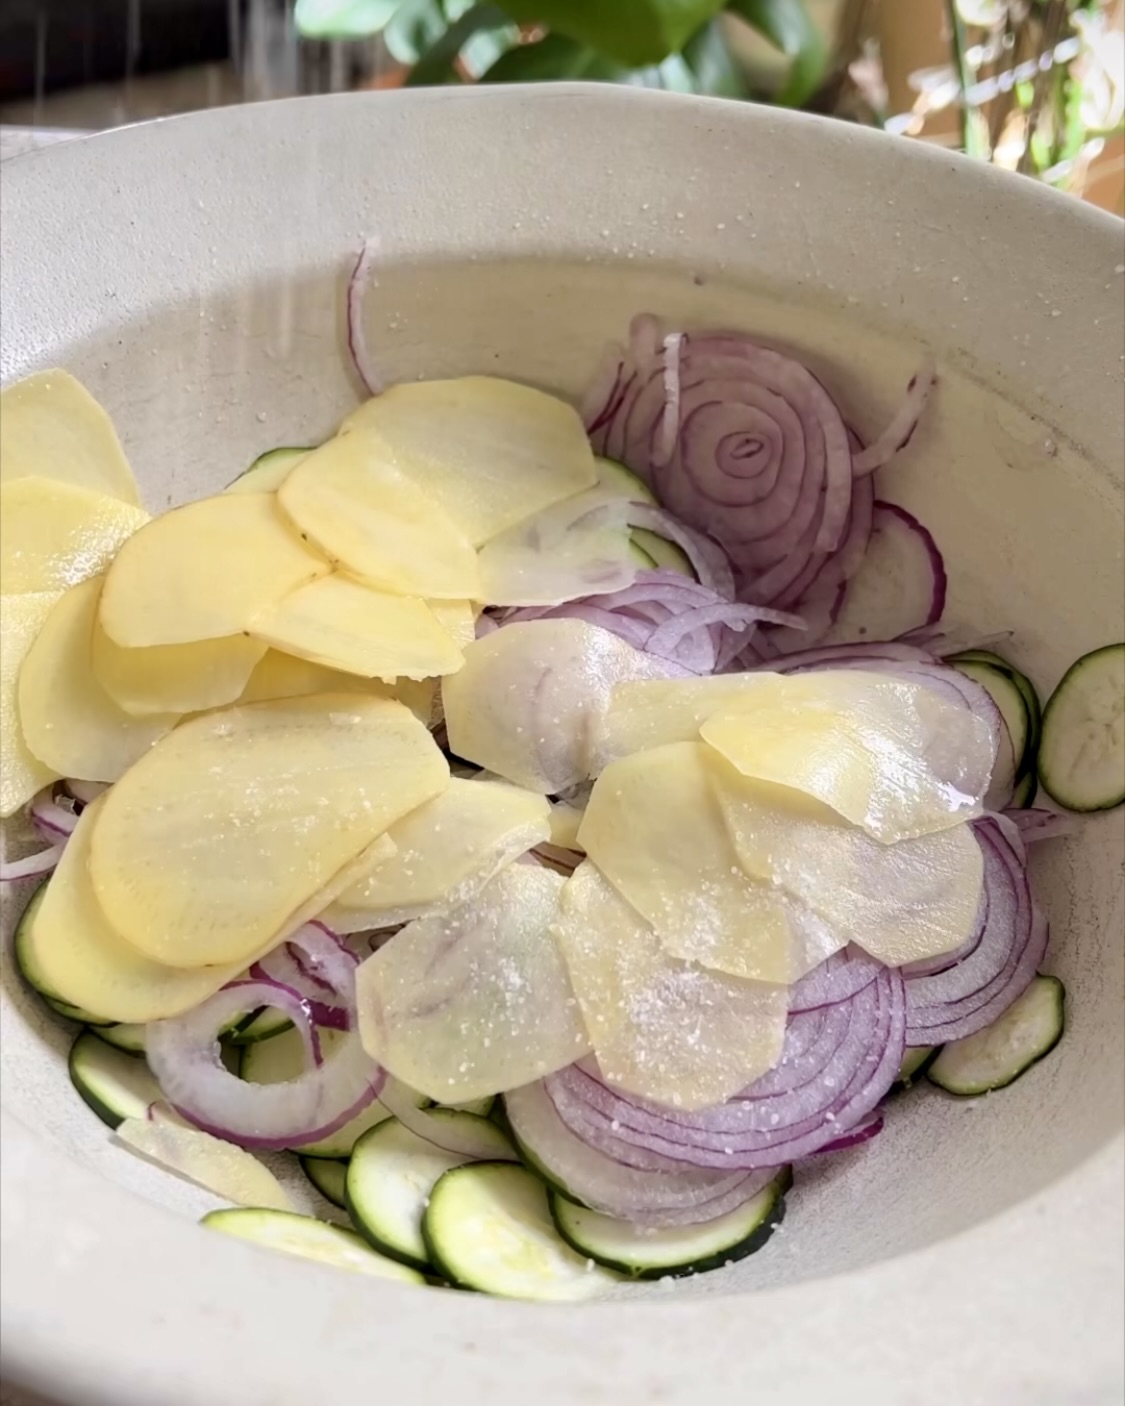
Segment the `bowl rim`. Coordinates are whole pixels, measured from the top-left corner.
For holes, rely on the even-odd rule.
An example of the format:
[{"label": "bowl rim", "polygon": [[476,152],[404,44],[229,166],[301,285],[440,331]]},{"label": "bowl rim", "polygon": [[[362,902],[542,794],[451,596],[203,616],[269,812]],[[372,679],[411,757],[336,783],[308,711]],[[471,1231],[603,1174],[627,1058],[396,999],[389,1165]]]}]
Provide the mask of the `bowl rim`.
[{"label": "bowl rim", "polygon": [[[393,1343],[394,1392],[405,1402],[432,1401],[442,1392],[498,1401],[531,1391],[548,1406],[598,1399],[607,1390],[681,1405],[698,1395],[701,1367],[714,1394],[753,1387],[764,1400],[808,1400],[829,1390],[841,1402],[910,1398],[921,1406],[1005,1400],[1018,1379],[1023,1401],[1053,1406],[1079,1384],[1089,1399],[1111,1399],[1120,1379],[1125,1134],[1115,1135],[1061,1181],[991,1220],[926,1248],[846,1274],[762,1291],[658,1302],[546,1308],[448,1293],[440,1302],[394,1285],[355,1279],[213,1236],[68,1159],[5,1109],[0,1111],[0,1252],[0,1362],[10,1378],[46,1392],[119,1406],[174,1406],[225,1398],[285,1406],[371,1385],[373,1345]],[[935,183],[978,185],[1020,218],[1066,218],[1105,242],[1121,239],[1120,220],[1047,189],[934,149],[820,118],[716,100],[568,83],[551,89],[427,90],[287,100],[161,119],[15,158],[4,166],[5,196],[15,202],[54,168],[67,175],[91,161],[120,169],[138,142],[193,142],[193,134],[229,124],[269,132],[313,120],[316,105],[365,104],[420,110],[451,102],[490,103],[526,122],[534,112],[553,122],[573,102],[615,121],[626,106],[641,113],[674,105],[728,131],[788,129],[887,165],[924,165]],[[195,1265],[203,1256],[212,1271],[205,1286]],[[1081,1280],[1059,1293],[1061,1274]],[[4,369],[18,375],[18,348]]]}]

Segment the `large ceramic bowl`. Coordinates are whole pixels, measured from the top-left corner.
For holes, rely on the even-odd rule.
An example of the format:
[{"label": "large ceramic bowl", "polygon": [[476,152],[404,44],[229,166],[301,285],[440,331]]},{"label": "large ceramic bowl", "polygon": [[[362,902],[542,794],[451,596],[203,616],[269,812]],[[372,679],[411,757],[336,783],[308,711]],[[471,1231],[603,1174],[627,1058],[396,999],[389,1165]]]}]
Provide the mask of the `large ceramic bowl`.
[{"label": "large ceramic bowl", "polygon": [[[212,112],[112,134],[15,161],[3,174],[3,379],[55,364],[74,371],[112,411],[152,509],[219,487],[264,448],[322,437],[357,400],[341,345],[341,286],[360,241],[375,233],[380,251],[367,333],[382,366],[397,379],[487,370],[576,394],[603,346],[641,309],[692,325],[734,325],[797,349],[819,372],[863,431],[878,429],[925,350],[938,359],[941,393],[886,489],[922,515],[947,553],[951,626],[1013,633],[1013,655],[1048,690],[1078,653],[1124,635],[1122,225],[1027,182],[864,130],[755,109],[599,87],[326,98]],[[362,1280],[211,1235],[194,1224],[208,1199],[118,1149],[66,1084],[65,1040],[20,988],[6,950],[3,981],[3,1344],[5,1372],[68,1401],[119,1406],[305,1406],[377,1398],[398,1403],[833,1402],[1098,1406],[1121,1398],[1124,957],[1121,812],[1037,853],[1033,878],[1054,922],[1051,965],[1068,983],[1070,1026],[1059,1050],[1007,1092],[966,1104],[924,1089],[896,1104],[883,1135],[860,1153],[828,1160],[795,1190],[784,1232],[762,1253],[727,1271],[585,1307],[534,1306]]]}]

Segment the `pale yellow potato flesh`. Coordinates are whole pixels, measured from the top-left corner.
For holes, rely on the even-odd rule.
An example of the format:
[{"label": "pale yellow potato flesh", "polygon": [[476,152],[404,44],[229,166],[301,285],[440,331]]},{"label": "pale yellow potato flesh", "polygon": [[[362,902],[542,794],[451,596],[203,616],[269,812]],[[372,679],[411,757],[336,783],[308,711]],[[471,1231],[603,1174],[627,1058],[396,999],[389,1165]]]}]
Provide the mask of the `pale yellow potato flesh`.
[{"label": "pale yellow potato flesh", "polygon": [[749,696],[737,711],[716,712],[701,725],[701,736],[747,776],[788,786],[820,800],[882,842],[888,843],[949,828],[980,814],[995,760],[995,741],[990,725],[961,702],[924,685],[889,675],[844,669],[812,672],[777,680],[767,700]]},{"label": "pale yellow potato flesh", "polygon": [[580,851],[582,847],[578,838],[578,834],[585,812],[585,804],[579,806],[563,801],[551,802],[549,819],[550,823],[549,841],[553,846],[572,851]]},{"label": "pale yellow potato flesh", "polygon": [[247,1150],[197,1129],[165,1119],[130,1118],[123,1121],[115,1131],[115,1136],[133,1151],[160,1166],[176,1173],[236,1205],[293,1212],[292,1200],[274,1175]]},{"label": "pale yellow potato flesh", "polygon": [[420,919],[406,926],[360,966],[356,978],[360,1033],[365,1049],[397,1078],[438,1102],[453,1103],[483,1097],[541,1078],[583,1056],[590,1048],[562,957],[550,929],[557,915],[562,878],[539,866],[515,864],[499,872],[474,900],[443,915]]},{"label": "pale yellow potato flesh", "polygon": [[413,919],[434,905],[452,906],[473,897],[498,870],[549,836],[548,803],[544,797],[503,782],[451,778],[448,788],[394,824],[387,833],[398,848],[392,861],[380,862],[345,890],[323,916],[329,925],[345,933],[385,927]]},{"label": "pale yellow potato flesh", "polygon": [[432,599],[425,602],[439,623],[461,651],[476,638],[476,622],[479,612],[470,600],[438,600]]},{"label": "pale yellow potato flesh", "polygon": [[0,597],[0,752],[0,817],[7,817],[15,813],[39,791],[58,777],[58,773],[34,755],[26,744],[20,722],[18,700],[19,675],[24,660],[52,609],[61,597],[60,591]]},{"label": "pale yellow potato flesh", "polygon": [[183,969],[156,962],[125,941],[110,925],[97,899],[89,873],[90,840],[106,800],[102,796],[85,808],[56,868],[25,920],[29,927],[21,940],[29,942],[37,981],[55,997],[105,1020],[140,1023],[177,1016],[208,998],[244,969],[241,963]]},{"label": "pale yellow potato flesh", "polygon": [[783,895],[748,877],[740,865],[711,786],[706,749],[700,742],[671,743],[612,763],[595,783],[577,837],[590,860],[654,930],[669,954],[752,980],[786,983],[803,974],[796,970],[791,918]]},{"label": "pale yellow potato flesh", "polygon": [[969,938],[975,926],[982,891],[983,863],[980,848],[968,824],[884,846],[825,805],[789,788],[750,780],[716,755],[712,772],[716,797],[742,867],[752,878],[772,883],[808,906],[845,940],[857,944],[888,965],[896,966],[953,951]]},{"label": "pale yellow potato flesh", "polygon": [[29,475],[0,485],[0,586],[6,594],[62,590],[105,571],[121,544],[150,518],[142,509],[113,497],[64,482]]},{"label": "pale yellow potato flesh", "polygon": [[103,579],[93,578],[69,589],[55,604],[26,655],[19,675],[18,702],[21,729],[29,751],[60,775],[87,781],[114,783],[179,721],[179,713],[163,713],[140,716],[125,712],[102,687],[93,671],[92,643]]},{"label": "pale yellow potato flesh", "polygon": [[507,380],[478,376],[457,379],[397,384],[367,402],[343,421],[340,437],[365,436],[375,452],[395,465],[443,508],[477,546],[554,503],[592,487],[597,480],[594,459],[582,421],[574,408],[553,396]]},{"label": "pale yellow potato flesh", "polygon": [[396,680],[394,684],[345,673],[272,649],[268,649],[253,671],[238,701],[246,703],[323,693],[354,692],[395,699],[406,704],[427,727],[431,725],[437,684],[435,680]]},{"label": "pale yellow potato flesh", "polygon": [[406,595],[444,599],[481,599],[479,570],[475,550],[458,523],[363,436],[339,436],[309,454],[289,474],[277,492],[278,501],[291,522],[334,563],[378,589]]},{"label": "pale yellow potato flesh", "polygon": [[590,860],[585,860],[565,884],[555,929],[600,1069],[607,1082],[628,1093],[686,1112],[723,1102],[772,1068],[781,1054],[787,1014],[787,987],[745,980],[669,956],[655,932]]},{"label": "pale yellow potato flesh", "polygon": [[225,488],[223,492],[238,494],[264,492],[276,492],[298,462],[310,452],[311,448],[280,448],[271,452],[265,462],[253,465]]},{"label": "pale yellow potato flesh", "polygon": [[91,877],[108,920],[125,939],[154,959],[185,967],[252,959],[271,946],[297,915],[400,817],[442,791],[448,783],[448,765],[425,727],[401,703],[354,694],[332,694],[239,706],[190,719],[163,739],[109,792],[91,844]]},{"label": "pale yellow potato flesh", "polygon": [[242,634],[183,644],[127,648],[114,643],[95,620],[92,641],[92,661],[95,677],[109,696],[127,713],[142,715],[165,712],[188,714],[237,702],[267,650],[265,643]]},{"label": "pale yellow potato flesh", "polygon": [[109,495],[136,506],[140,500],[136,484],[109,416],[83,386],[66,371],[49,370],[29,376],[0,392],[0,483],[32,476],[51,478]]},{"label": "pale yellow potato flesh", "polygon": [[401,677],[419,680],[455,672],[463,664],[463,653],[423,599],[376,590],[338,572],[303,586],[265,609],[253,622],[250,633],[272,647],[344,673],[389,680]]},{"label": "pale yellow potato flesh", "polygon": [[226,637],[246,630],[265,609],[301,586],[329,573],[329,564],[304,544],[279,511],[274,494],[219,495],[173,510],[149,522],[124,543],[107,572],[100,609],[100,624],[115,643],[130,647],[179,644]]},{"label": "pale yellow potato flesh", "polygon": [[665,663],[635,649],[607,631],[578,619],[550,619],[510,624],[479,639],[464,650],[465,668],[442,681],[442,695],[450,748],[457,755],[517,784],[544,794],[558,794],[587,779],[589,774],[591,730],[616,685],[626,679],[660,677],[668,671]]},{"label": "pale yellow potato flesh", "polygon": [[595,726],[593,741],[594,768],[598,773],[613,760],[666,744],[698,740],[701,725],[715,713],[737,710],[774,697],[784,685],[784,678],[775,674],[758,672],[701,677],[628,681],[618,684]]}]

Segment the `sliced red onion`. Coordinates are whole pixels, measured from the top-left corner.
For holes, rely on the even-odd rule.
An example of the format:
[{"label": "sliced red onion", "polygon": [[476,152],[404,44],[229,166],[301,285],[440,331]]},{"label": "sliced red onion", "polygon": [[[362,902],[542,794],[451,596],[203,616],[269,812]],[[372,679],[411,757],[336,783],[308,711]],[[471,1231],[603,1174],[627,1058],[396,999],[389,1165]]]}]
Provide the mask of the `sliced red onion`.
[{"label": "sliced red onion", "polygon": [[315,920],[304,925],[250,969],[251,977],[279,982],[296,990],[308,1004],[312,1020],[316,1025],[342,1030],[349,1029],[349,1013],[355,1002],[355,973],[359,959],[327,925]]},{"label": "sliced red onion", "polygon": [[912,1046],[935,1045],[966,1037],[990,1025],[1030,984],[1044,958],[1048,940],[1047,920],[1034,903],[1026,870],[1026,851],[1017,826],[1003,816],[987,815],[972,823],[984,860],[984,887],[977,931],[953,964],[939,970],[904,968],[908,1014],[907,1043]]},{"label": "sliced red onion", "polygon": [[526,1158],[583,1204],[602,1213],[640,1225],[653,1227],[702,1224],[739,1207],[759,1192],[773,1178],[774,1170],[746,1173],[693,1168],[648,1171],[625,1165],[596,1150],[570,1131],[558,1115],[542,1082],[508,1092],[503,1100],[510,1127]]},{"label": "sliced red onion", "polygon": [[798,628],[802,623],[798,617],[760,607],[725,602],[686,611],[668,620],[654,630],[644,645],[646,652],[686,664],[679,656],[681,642],[689,635],[712,626],[724,626],[735,634],[734,644],[725,646],[715,653],[713,667],[718,670],[737,653],[742,638],[756,625],[763,622],[783,624]]},{"label": "sliced red onion", "polygon": [[64,788],[75,800],[84,805],[92,803],[100,795],[110,788],[107,783],[91,782],[70,778],[63,782]]},{"label": "sliced red onion", "polygon": [[680,402],[681,392],[680,369],[680,356],[684,333],[671,333],[663,339],[663,376],[664,404],[657,445],[656,463],[660,465],[668,464],[675,449],[680,421]]},{"label": "sliced red onion", "polygon": [[874,1110],[863,1119],[847,1134],[820,1147],[814,1155],[819,1156],[851,1149],[871,1140],[883,1130],[884,1119],[881,1112]]},{"label": "sliced red onion", "polygon": [[651,504],[631,502],[627,506],[626,519],[629,526],[650,531],[677,545],[687,557],[700,585],[727,599],[735,599],[734,573],[726,552],[712,537],[683,523],[666,510]]},{"label": "sliced red onion", "polygon": [[1061,814],[1044,808],[1033,807],[1031,808],[1011,808],[1003,812],[1004,817],[1016,825],[1024,842],[1028,844],[1051,838],[1061,837],[1074,833],[1078,827],[1075,817]]},{"label": "sliced red onion", "polygon": [[834,640],[858,640],[869,635],[879,639],[893,639],[935,626],[945,609],[947,579],[942,555],[929,531],[912,514],[895,504],[879,501],[873,505],[870,537],[863,563],[848,581],[843,604],[830,634]]},{"label": "sliced red onion", "polygon": [[867,668],[878,665],[918,664],[937,665],[937,658],[923,646],[904,641],[894,640],[830,644],[798,652],[786,653],[783,657],[766,661],[757,667],[787,674],[822,668],[850,666],[860,668]]},{"label": "sliced red onion", "polygon": [[370,396],[377,396],[384,388],[382,379],[373,365],[367,345],[364,318],[364,306],[372,268],[378,252],[378,245],[375,237],[369,237],[363,244],[348,282],[346,302],[347,342],[356,373]]},{"label": "sliced red onion", "polygon": [[874,981],[885,965],[858,947],[850,944],[826,959],[792,986],[789,999],[790,1014],[799,1014],[818,1010],[847,1001]]},{"label": "sliced red onion", "polygon": [[418,1106],[417,1095],[395,1081],[390,1081],[383,1087],[380,1100],[393,1116],[418,1137],[445,1151],[479,1160],[519,1160],[514,1151],[509,1156],[502,1156],[498,1150],[494,1127],[482,1134],[471,1120],[436,1117]]},{"label": "sliced red onion", "polygon": [[609,1157],[635,1165],[636,1154],[663,1159],[659,1165],[754,1169],[777,1167],[806,1156],[850,1133],[875,1107],[894,1082],[905,1048],[906,1003],[903,979],[897,970],[882,967],[874,978],[844,1002],[790,1015],[780,1063],[739,1095],[718,1107],[686,1115],[622,1096],[602,1081],[595,1066],[586,1061],[550,1076],[543,1082],[562,1121],[580,1138]]},{"label": "sliced red onion", "polygon": [[356,1032],[346,1034],[318,1068],[314,1063],[299,1078],[278,1084],[257,1085],[232,1076],[222,1063],[218,1035],[235,1015],[264,1006],[282,1010],[296,1026],[314,1036],[309,1005],[296,990],[271,982],[250,980],[232,983],[185,1015],[146,1026],[146,1057],[165,1097],[179,1113],[204,1130],[248,1148],[279,1149],[312,1143],[338,1130],[380,1094],[386,1073],[366,1054]]},{"label": "sliced red onion", "polygon": [[12,883],[28,879],[41,878],[51,873],[59,862],[65,847],[65,841],[17,860],[0,860],[0,883]]},{"label": "sliced red onion", "polygon": [[910,442],[937,381],[937,375],[933,364],[927,361],[908,384],[906,396],[884,432],[866,449],[857,454],[853,460],[853,470],[856,476],[868,475],[887,463]]},{"label": "sliced red onion", "polygon": [[48,840],[65,842],[76,826],[78,817],[74,809],[63,802],[56,800],[52,790],[48,788],[33,799],[29,808],[29,815],[36,827]]}]

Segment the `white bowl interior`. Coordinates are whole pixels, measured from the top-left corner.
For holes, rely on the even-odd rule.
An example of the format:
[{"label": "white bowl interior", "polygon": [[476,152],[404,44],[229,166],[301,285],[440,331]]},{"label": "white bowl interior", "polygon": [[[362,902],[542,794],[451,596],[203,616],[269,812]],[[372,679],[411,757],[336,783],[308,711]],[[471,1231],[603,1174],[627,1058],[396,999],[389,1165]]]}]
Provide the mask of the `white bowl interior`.
[{"label": "white bowl interior", "polygon": [[[153,511],[221,487],[266,448],[321,439],[358,399],[340,337],[343,280],[361,237],[377,230],[384,248],[367,308],[369,344],[392,379],[488,371],[578,395],[602,348],[642,309],[689,327],[732,326],[799,353],[817,372],[861,432],[877,433],[924,354],[937,358],[941,390],[910,446],[880,478],[880,495],[909,506],[933,531],[949,567],[948,627],[980,637],[1012,630],[1009,653],[1046,694],[1079,653],[1125,636],[1120,331],[1109,302],[1123,293],[1111,225],[947,161],[805,122],[783,123],[704,104],[627,103],[581,93],[521,106],[512,99],[273,106],[273,115],[219,114],[121,134],[16,164],[9,173],[3,265],[4,380],[56,363],[72,370],[111,411]],[[801,1169],[783,1233],[761,1254],[674,1292],[755,1290],[853,1268],[964,1232],[1075,1170],[1121,1130],[1125,1062],[1122,815],[1085,819],[1074,838],[1043,844],[1032,861],[1035,890],[1052,917],[1049,969],[1067,982],[1068,1031],[1059,1049],[1008,1091],[965,1103],[924,1086],[891,1103],[886,1131],[870,1145]],[[3,970],[3,1107],[72,1158],[141,1195],[194,1216],[215,1202],[121,1150],[70,1089],[64,1062],[70,1035],[21,987],[5,943]],[[110,203],[86,212],[80,190],[96,177],[118,189]],[[600,140],[600,124],[621,122],[613,151]],[[1043,213],[1059,227],[1057,245],[1041,234]]]}]

